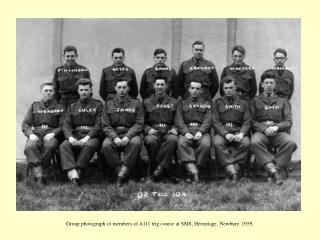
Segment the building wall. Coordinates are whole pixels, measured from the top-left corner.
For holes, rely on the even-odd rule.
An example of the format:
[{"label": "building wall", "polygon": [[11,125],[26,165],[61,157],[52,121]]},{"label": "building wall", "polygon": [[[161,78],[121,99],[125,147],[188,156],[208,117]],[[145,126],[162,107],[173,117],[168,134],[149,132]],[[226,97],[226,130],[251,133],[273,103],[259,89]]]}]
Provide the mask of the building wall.
[{"label": "building wall", "polygon": [[[79,54],[78,63],[87,67],[90,71],[94,87],[94,97],[100,99],[98,92],[102,68],[111,65],[111,50],[116,47],[123,47],[126,51],[126,64],[135,69],[139,84],[143,70],[153,65],[153,51],[159,47],[168,50],[168,65],[177,66],[183,61],[192,58],[191,45],[196,40],[201,40],[205,42],[205,57],[213,62],[216,66],[219,77],[223,68],[227,63],[227,34],[228,30],[227,19],[174,19],[178,25],[173,26],[173,20],[169,19],[63,19],[61,26],[57,20],[47,19],[18,19],[17,24],[17,114],[16,118],[17,124],[17,146],[16,150],[17,156],[23,156],[23,146],[25,142],[25,138],[21,133],[20,127],[23,117],[31,103],[39,97],[39,86],[41,82],[52,79],[53,70],[59,63],[63,62],[60,52],[65,45],[75,45],[78,49]],[[296,78],[296,91],[293,97],[294,122],[293,135],[300,142],[300,22],[296,20],[276,20],[238,19],[236,33],[236,43],[244,45],[247,50],[246,62],[255,67],[259,79],[261,72],[268,67],[272,67],[272,53],[276,47],[285,47],[289,53],[288,66],[292,68]],[[295,153],[295,158],[300,159],[300,149]],[[58,33],[57,27],[61,29],[61,37]],[[57,42],[62,44],[57,47]]]}]

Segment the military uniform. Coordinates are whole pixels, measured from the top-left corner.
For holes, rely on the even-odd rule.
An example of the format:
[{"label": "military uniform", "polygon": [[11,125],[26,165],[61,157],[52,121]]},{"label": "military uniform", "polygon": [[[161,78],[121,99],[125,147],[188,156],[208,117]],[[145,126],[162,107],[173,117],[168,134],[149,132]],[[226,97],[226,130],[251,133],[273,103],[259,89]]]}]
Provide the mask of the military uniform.
[{"label": "military uniform", "polygon": [[[232,76],[236,80],[235,82],[237,94],[241,97],[240,98],[248,102],[249,103],[252,98],[256,95],[257,89],[256,77],[253,68],[245,64],[241,66],[235,66],[233,63],[232,65],[225,67],[221,75],[221,80],[227,76]],[[223,84],[220,84],[220,95],[223,96],[224,94],[222,87]]]},{"label": "military uniform", "polygon": [[[182,100],[178,103],[177,110],[175,117],[175,124],[178,129],[180,134],[177,153],[180,160],[184,163],[189,163],[187,162],[195,163],[199,166],[202,167],[206,166],[206,163],[210,155],[210,147],[211,145],[209,133],[211,126],[211,102],[207,101],[202,98],[193,99],[189,96],[186,100]],[[202,138],[197,141],[192,139],[192,140],[187,139],[184,135],[189,132],[194,135],[198,132],[202,132]]]},{"label": "military uniform", "polygon": [[[103,109],[102,122],[102,130],[106,137],[102,146],[102,151],[106,159],[107,164],[108,164],[118,171],[121,165],[126,167],[128,171],[134,168],[141,148],[141,134],[143,130],[144,118],[143,108],[141,103],[138,99],[133,99],[128,96],[120,103],[117,95],[114,99],[107,101]],[[112,140],[117,137],[122,138],[126,136],[130,139],[129,143],[124,147],[118,148]],[[121,160],[119,154],[120,150],[124,152],[124,156]]]},{"label": "military uniform", "polygon": [[[101,121],[102,103],[96,99],[90,98],[82,100],[80,99],[76,102],[70,105],[67,111],[64,122],[63,129],[66,139],[60,146],[60,152],[61,156],[62,166],[64,170],[78,169],[82,169],[87,168],[90,160],[93,156],[99,149],[100,144],[99,140],[101,129]],[[73,137],[78,140],[83,138],[88,135],[90,138],[82,147],[74,146],[69,142],[68,138]]]},{"label": "military uniform", "polygon": [[140,86],[140,94],[143,100],[149,97],[155,93],[154,86],[153,86],[156,77],[165,77],[167,80],[167,94],[173,96],[171,97],[177,98],[179,95],[179,89],[177,76],[175,70],[163,64],[155,64],[154,66],[145,70],[142,76]]},{"label": "military uniform", "polygon": [[[287,132],[289,130],[292,123],[292,116],[290,104],[287,100],[276,96],[266,97],[265,94],[260,94],[251,101],[252,125],[252,129],[254,133],[251,139],[251,150],[254,154],[257,162],[260,167],[270,162],[274,162],[281,167],[287,167],[290,163],[292,154],[297,148],[296,144]],[[265,130],[271,126],[278,126],[278,133],[273,137],[269,137],[264,134]],[[278,149],[278,150],[274,157],[268,150],[268,146],[270,146]]]},{"label": "military uniform", "polygon": [[87,78],[90,79],[90,74],[88,69],[76,63],[74,65],[70,66],[66,64],[57,68],[55,71],[53,79],[54,89],[55,87],[56,98],[65,108],[66,110],[70,105],[71,103],[75,102],[79,99],[79,95],[78,95],[76,83],[79,79],[83,78]]},{"label": "military uniform", "polygon": [[[244,164],[246,161],[249,153],[250,141],[248,135],[250,128],[251,120],[251,116],[250,112],[249,105],[246,101],[241,99],[237,96],[228,97],[224,96],[221,98],[214,101],[213,108],[213,112],[212,116],[213,120],[213,126],[217,134],[214,137],[214,144],[218,158],[221,164],[225,167],[231,164]],[[228,133],[234,134],[243,133],[244,136],[239,143],[233,142],[230,143],[225,137]],[[231,152],[230,146],[234,147]]]},{"label": "military uniform", "polygon": [[180,87],[180,96],[186,98],[190,94],[186,91],[189,86],[192,80],[200,80],[202,84],[203,90],[202,98],[210,101],[214,97],[217,92],[219,88],[219,84],[218,77],[215,66],[212,62],[207,60],[203,58],[199,59],[200,60],[193,58],[182,63],[178,75]]},{"label": "military uniform", "polygon": [[[177,130],[174,125],[174,120],[175,114],[177,107],[177,100],[167,95],[160,97],[155,96],[157,95],[153,95],[144,101],[145,117],[145,143],[148,150],[149,157],[152,164],[152,170],[159,166],[163,169],[169,170],[173,156],[176,151],[178,139],[178,136],[168,133],[171,129]],[[158,131],[157,134],[148,134],[148,131],[152,128]]]},{"label": "military uniform", "polygon": [[[55,150],[58,146],[59,142],[58,138],[62,136],[62,122],[64,113],[64,109],[62,105],[53,100],[46,102],[42,100],[32,104],[27,113],[22,123],[22,130],[26,137],[28,137],[25,147],[25,153],[27,158],[27,162],[34,164],[32,165],[44,166],[49,163]],[[56,135],[48,141],[44,143],[43,137],[49,133],[53,133]],[[35,142],[29,139],[29,134],[34,134],[38,136],[39,140]],[[42,177],[42,167],[39,167],[37,173],[38,177]]]},{"label": "military uniform", "polygon": [[117,79],[124,79],[128,82],[129,90],[128,95],[132,98],[137,98],[138,94],[138,89],[136,77],[135,73],[133,69],[124,64],[120,67],[118,67],[114,65],[112,65],[103,69],[101,77],[99,95],[100,93],[101,98],[106,101],[111,100],[115,97],[116,93],[115,88]]},{"label": "military uniform", "polygon": [[[263,75],[271,73],[275,75],[276,86],[275,91],[275,92],[278,97],[285,98],[289,100],[291,99],[294,89],[294,76],[292,72],[288,70],[284,67],[274,67],[274,68],[267,70],[263,73],[261,79]],[[263,92],[262,84],[260,81],[259,88],[259,93]]]}]

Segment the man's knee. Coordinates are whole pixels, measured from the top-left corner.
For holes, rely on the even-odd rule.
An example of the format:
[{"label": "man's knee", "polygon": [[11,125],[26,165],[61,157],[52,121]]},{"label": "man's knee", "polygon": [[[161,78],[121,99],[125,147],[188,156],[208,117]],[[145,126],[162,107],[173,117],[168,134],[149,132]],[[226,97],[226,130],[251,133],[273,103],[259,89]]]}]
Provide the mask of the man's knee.
[{"label": "man's knee", "polygon": [[156,145],[158,141],[157,142],[157,137],[154,135],[146,135],[144,139],[146,145]]},{"label": "man's knee", "polygon": [[131,138],[129,142],[129,144],[133,147],[139,147],[140,149],[141,143],[141,138],[140,136],[136,136],[132,138]]},{"label": "man's knee", "polygon": [[58,146],[58,141],[56,139],[52,139],[50,140],[44,144],[45,148],[49,149],[50,150],[55,150]]},{"label": "man's knee", "polygon": [[177,144],[179,139],[178,136],[170,134],[167,136],[167,137],[166,141],[171,144],[176,145]]},{"label": "man's knee", "polygon": [[36,142],[34,141],[28,140],[25,145],[25,151],[32,150],[34,150],[38,148],[38,146]]},{"label": "man's knee", "polygon": [[219,135],[215,135],[214,139],[213,137],[213,142],[214,146],[221,146],[225,144],[225,142],[224,138]]},{"label": "man's knee", "polygon": [[102,149],[111,149],[113,146],[113,141],[109,138],[105,138],[105,139],[102,144]]}]

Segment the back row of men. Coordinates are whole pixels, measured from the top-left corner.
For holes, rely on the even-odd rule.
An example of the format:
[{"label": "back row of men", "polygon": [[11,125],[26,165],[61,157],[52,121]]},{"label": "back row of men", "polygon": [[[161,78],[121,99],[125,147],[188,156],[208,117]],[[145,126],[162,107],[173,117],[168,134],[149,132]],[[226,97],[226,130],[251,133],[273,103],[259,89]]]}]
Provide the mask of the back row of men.
[{"label": "back row of men", "polygon": [[[189,93],[186,90],[192,80],[196,78],[202,81],[203,85],[203,92],[202,97],[208,100],[214,98],[219,89],[219,82],[217,72],[214,64],[203,57],[205,51],[205,47],[204,43],[200,41],[195,41],[192,46],[193,57],[189,60],[183,62],[180,67],[178,75],[175,70],[166,65],[167,55],[165,49],[156,49],[154,52],[154,66],[144,71],[140,85],[140,94],[143,100],[154,94],[153,84],[156,76],[166,77],[168,81],[168,86],[167,93],[171,96],[175,98],[179,96],[183,97]],[[54,74],[53,82],[56,92],[56,98],[66,107],[79,98],[75,84],[80,78],[90,78],[89,70],[75,62],[78,56],[77,49],[72,46],[67,46],[64,50],[65,65],[57,68]],[[103,69],[100,82],[99,94],[104,101],[112,100],[115,95],[114,89],[116,80],[121,78],[128,80],[129,92],[129,96],[136,99],[138,95],[138,87],[135,73],[133,69],[124,64],[125,56],[125,51],[121,48],[114,48],[111,54],[113,65]],[[221,79],[227,76],[233,76],[236,81],[237,92],[241,99],[248,101],[256,95],[257,91],[257,83],[254,69],[250,66],[244,63],[245,51],[244,47],[237,45],[232,50],[232,57],[234,62],[231,65],[224,68],[221,75]],[[275,49],[274,56],[275,67],[266,71],[262,75],[270,73],[275,74],[277,83],[275,92],[278,96],[291,99],[294,89],[294,76],[284,65],[287,59],[287,52],[283,49]],[[220,96],[224,94],[220,85]],[[262,92],[261,83],[259,93]]]},{"label": "back row of men", "polygon": [[[66,113],[64,103],[72,101],[62,96],[60,105],[54,98],[55,91],[53,83],[45,83],[41,85],[42,100],[33,103],[22,123],[22,129],[27,138],[25,150],[28,163],[32,164],[35,177],[40,183],[44,182],[43,170],[50,161],[55,150],[59,146],[62,166],[72,183],[79,185],[83,170],[87,167],[95,152],[102,150],[106,163],[116,171],[118,184],[122,185],[136,166],[142,143],[142,133],[144,133],[144,141],[148,151],[152,179],[157,182],[164,174],[170,170],[173,156],[177,152],[178,158],[195,182],[199,181],[199,169],[207,167],[207,162],[211,160],[210,151],[211,143],[215,148],[218,161],[224,166],[228,176],[233,182],[237,182],[240,176],[241,169],[248,159],[249,149],[254,154],[258,165],[269,173],[275,184],[282,184],[278,172],[279,168],[288,166],[296,145],[288,133],[292,124],[291,106],[288,100],[275,95],[275,90],[278,86],[277,75],[272,72],[268,72],[262,76],[261,85],[263,92],[248,103],[247,98],[241,99],[244,95],[239,93],[237,86],[237,80],[231,76],[224,77],[221,81],[222,97],[213,102],[205,96],[209,88],[203,74],[197,74],[189,78],[184,97],[176,99],[168,95],[169,79],[165,76],[155,75],[152,85],[153,93],[141,103],[138,99],[130,97],[130,81],[125,78],[118,78],[113,82],[115,95],[102,106],[101,102],[92,98],[92,81],[87,78],[80,78],[75,84],[78,98],[67,107]],[[273,155],[267,150],[270,145],[278,149],[277,153]],[[216,134],[209,135],[213,125]],[[203,67],[203,72],[213,72]],[[250,141],[250,128],[253,134]],[[79,74],[84,72],[75,72]]]}]

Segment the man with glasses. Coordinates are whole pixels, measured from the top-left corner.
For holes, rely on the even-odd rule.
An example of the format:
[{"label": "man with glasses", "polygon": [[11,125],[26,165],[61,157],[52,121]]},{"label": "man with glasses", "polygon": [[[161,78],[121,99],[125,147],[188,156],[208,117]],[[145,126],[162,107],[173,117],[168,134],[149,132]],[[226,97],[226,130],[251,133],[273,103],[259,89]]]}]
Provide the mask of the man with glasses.
[{"label": "man with glasses", "polygon": [[110,66],[103,69],[101,77],[99,94],[104,101],[112,100],[116,95],[115,86],[117,79],[125,79],[128,83],[129,90],[128,95],[132,98],[137,98],[138,94],[138,89],[136,77],[134,70],[124,64],[125,58],[125,53],[124,49],[120,48],[113,49],[111,54],[111,58],[114,64]]},{"label": "man with glasses", "polygon": [[[287,53],[285,49],[279,48],[275,50],[274,55],[274,61],[275,65],[272,69],[267,70],[262,74],[261,79],[265,77],[263,75],[271,73],[275,75],[276,84],[275,93],[278,97],[285,98],[289,100],[290,100],[294,91],[294,76],[292,72],[288,70],[285,66],[285,62],[287,61]],[[261,80],[259,87],[259,93],[263,92],[262,82]]]}]

